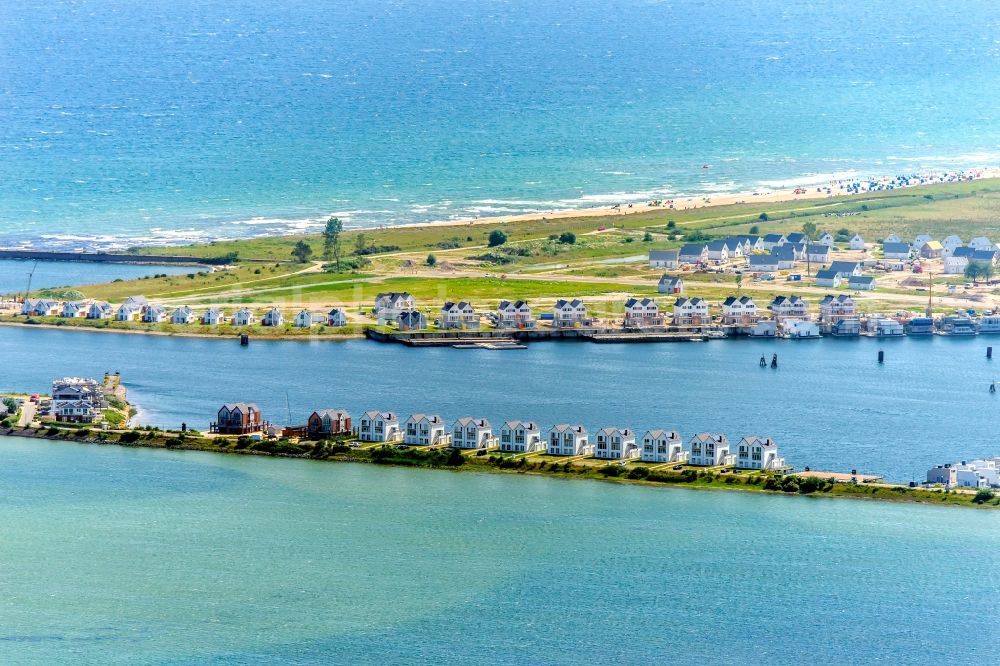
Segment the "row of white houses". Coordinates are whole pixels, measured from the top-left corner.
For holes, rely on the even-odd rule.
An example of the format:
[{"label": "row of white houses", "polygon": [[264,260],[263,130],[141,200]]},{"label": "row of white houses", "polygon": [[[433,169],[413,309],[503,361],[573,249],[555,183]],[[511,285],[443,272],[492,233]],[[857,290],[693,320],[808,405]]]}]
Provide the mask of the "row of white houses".
[{"label": "row of white houses", "polygon": [[[22,305],[21,314],[27,316],[51,316],[95,320],[138,321],[154,324],[159,323],[217,325],[229,323],[235,326],[247,326],[259,323],[264,326],[281,326],[286,322],[282,311],[275,307],[268,308],[259,319],[256,313],[248,308],[241,308],[229,316],[221,308],[211,307],[197,315],[189,306],[179,306],[168,313],[164,305],[149,303],[143,296],[133,296],[117,307],[102,301],[76,301],[60,302],[48,299],[26,299]],[[303,309],[292,318],[291,325],[306,328],[319,324],[331,326],[345,326],[347,322],[346,310],[342,308],[335,308],[324,314]]]},{"label": "row of white houses", "polygon": [[602,428],[592,435],[583,425],[557,424],[543,432],[536,421],[506,420],[495,433],[489,419],[474,417],[464,417],[456,420],[449,427],[439,415],[413,414],[401,422],[396,412],[374,410],[365,412],[354,424],[354,434],[360,441],[378,443],[398,443],[416,446],[448,446],[461,449],[487,449],[496,448],[505,453],[545,453],[555,456],[592,456],[597,459],[616,460],[637,460],[656,463],[674,463],[701,466],[734,466],[740,469],[781,470],[785,468],[784,459],[779,456],[777,444],[771,439],[754,436],[744,436],[733,450],[725,434],[699,433],[685,442],[678,432],[666,430],[649,430],[640,438],[629,428],[610,427]]}]

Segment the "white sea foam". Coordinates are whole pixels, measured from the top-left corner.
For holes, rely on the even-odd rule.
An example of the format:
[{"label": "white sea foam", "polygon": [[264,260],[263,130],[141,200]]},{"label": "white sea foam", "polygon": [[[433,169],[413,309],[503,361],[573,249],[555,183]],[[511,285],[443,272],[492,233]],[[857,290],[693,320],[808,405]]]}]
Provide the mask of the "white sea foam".
[{"label": "white sea foam", "polygon": [[773,188],[781,189],[805,186],[826,184],[833,181],[844,180],[853,180],[860,176],[860,172],[853,170],[846,170],[837,172],[807,174],[802,176],[781,180],[770,180],[760,181],[760,185]]}]

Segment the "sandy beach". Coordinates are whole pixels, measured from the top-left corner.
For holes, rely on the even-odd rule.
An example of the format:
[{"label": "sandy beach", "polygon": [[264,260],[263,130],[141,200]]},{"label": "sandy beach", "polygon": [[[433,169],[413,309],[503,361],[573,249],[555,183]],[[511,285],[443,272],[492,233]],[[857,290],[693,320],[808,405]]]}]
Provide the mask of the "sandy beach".
[{"label": "sandy beach", "polygon": [[730,205],[756,203],[774,203],[823,199],[874,192],[882,192],[936,184],[1000,178],[1000,167],[978,167],[961,171],[830,180],[823,183],[792,187],[685,197],[641,202],[634,202],[591,208],[561,209],[512,215],[480,217],[385,226],[381,229],[434,226],[462,226],[480,224],[499,224],[541,220],[590,217],[607,217],[639,214],[662,210],[676,210],[680,211]]}]

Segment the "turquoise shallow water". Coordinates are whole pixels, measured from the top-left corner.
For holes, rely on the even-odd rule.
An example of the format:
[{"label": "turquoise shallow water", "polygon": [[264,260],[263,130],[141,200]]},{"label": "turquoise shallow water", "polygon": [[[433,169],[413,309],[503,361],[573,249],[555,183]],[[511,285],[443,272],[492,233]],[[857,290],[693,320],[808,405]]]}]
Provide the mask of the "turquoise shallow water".
[{"label": "turquoise shallow water", "polygon": [[118,0],[27,0],[0,5],[0,240],[68,249],[251,236],[313,228],[327,214],[338,213],[354,226],[466,217],[825,181],[834,173],[886,175],[997,163],[1000,158],[998,6],[991,0],[944,4],[932,0],[847,2],[833,8],[805,0],[756,0],[752,3],[627,0],[358,0],[342,3],[155,0],[139,4]]},{"label": "turquoise shallow water", "polygon": [[118,279],[132,279],[148,275],[161,274],[184,274],[206,269],[186,266],[139,265],[98,263],[13,260],[0,260],[0,294],[23,294],[28,285],[28,274],[34,271],[31,280],[31,289],[61,287],[108,282]]},{"label": "turquoise shallow water", "polygon": [[1000,515],[975,511],[702,491],[638,488],[598,483],[86,446],[4,438],[0,445],[0,662],[14,664],[320,664],[440,663],[444,664],[711,663],[979,663],[992,658],[997,622]]},{"label": "turquoise shallow water", "polygon": [[[234,339],[196,339],[0,327],[0,386],[27,391],[44,390],[54,377],[68,375],[99,376],[106,370],[120,370],[133,400],[140,408],[139,423],[206,428],[223,402],[255,401],[275,423],[303,423],[314,408],[345,408],[355,414],[371,409],[392,409],[402,414],[439,413],[449,422],[464,416],[487,417],[497,426],[507,419],[534,419],[547,428],[554,423],[582,423],[592,430],[612,425],[643,431],[656,428],[675,429],[687,437],[699,432],[725,432],[733,440],[749,434],[774,437],[790,465],[820,469],[873,471],[900,482],[923,478],[928,468],[941,463],[1000,454],[995,430],[1000,403],[987,387],[1000,377],[996,362],[985,359],[986,345],[1000,345],[1000,338],[827,339],[812,341],[723,340],[704,343],[598,345],[583,343],[532,343],[526,351],[414,349],[359,340],[345,343],[253,340],[245,349]],[[781,363],[778,371],[758,368],[758,358],[777,352]],[[885,365],[877,364],[878,349],[886,351]]]}]

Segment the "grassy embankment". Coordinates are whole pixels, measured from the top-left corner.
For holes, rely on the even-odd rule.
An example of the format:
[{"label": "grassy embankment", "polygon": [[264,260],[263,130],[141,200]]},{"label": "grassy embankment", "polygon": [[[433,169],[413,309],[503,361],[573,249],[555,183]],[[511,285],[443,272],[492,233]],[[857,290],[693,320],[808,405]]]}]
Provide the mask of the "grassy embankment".
[{"label": "grassy embankment", "polygon": [[[218,256],[235,251],[241,258],[274,261],[266,264],[239,265],[230,270],[124,281],[79,288],[84,296],[114,302],[138,293],[169,305],[280,306],[292,315],[299,308],[346,307],[358,325],[367,322],[361,315],[379,291],[409,290],[429,312],[445,300],[467,299],[483,310],[504,298],[544,301],[559,297],[581,296],[598,316],[620,314],[625,295],[654,295],[660,270],[648,268],[644,259],[649,250],[679,247],[686,239],[747,233],[755,227],[758,234],[794,231],[809,222],[822,230],[860,232],[871,242],[893,232],[908,238],[924,232],[939,238],[955,232],[967,240],[976,234],[1000,238],[1000,180],[938,185],[888,192],[766,204],[752,203],[677,211],[657,209],[607,217],[584,217],[455,226],[439,225],[344,232],[344,253],[351,254],[360,234],[365,236],[365,247],[382,250],[361,257],[367,264],[353,272],[336,273],[320,264],[293,264],[290,251],[297,241],[305,240],[319,253],[323,240],[316,235],[234,241],[170,248],[171,253],[192,256]],[[922,309],[927,294],[922,286],[889,286],[858,296],[861,312],[891,312],[897,309]],[[686,292],[717,303],[738,290],[732,275],[685,272]],[[780,293],[797,293],[814,302],[832,290],[804,282],[743,283],[742,290],[762,302]],[[508,241],[494,248],[486,247],[490,232],[504,231]],[[944,295],[944,283],[962,283],[964,277],[935,278],[939,296]],[[297,335],[287,330],[252,330],[258,335]],[[982,287],[973,295],[981,301],[999,294]],[[938,310],[952,310],[960,300],[939,300]],[[565,232],[575,233],[575,243],[560,242],[556,237]],[[142,330],[153,327],[131,322],[124,327]],[[200,332],[184,326],[184,332],[219,333],[214,328]],[[438,260],[433,268],[425,262],[430,253]],[[324,330],[321,334],[349,334],[353,332]],[[221,333],[227,335],[240,332],[232,328]]]},{"label": "grassy embankment", "polygon": [[1000,499],[991,493],[948,492],[895,485],[836,483],[828,479],[790,475],[784,477],[760,472],[743,473],[729,470],[685,468],[678,471],[671,465],[631,462],[626,465],[608,464],[590,459],[553,457],[542,454],[516,454],[482,453],[443,448],[414,447],[401,450],[385,445],[350,446],[347,438],[319,441],[254,441],[249,437],[208,437],[196,432],[180,433],[148,428],[110,432],[64,425],[27,429],[8,428],[3,434],[72,442],[202,451],[220,453],[289,457],[336,462],[355,462],[401,466],[499,473],[545,475],[568,479],[588,479],[653,486],[666,486],[797,495],[839,497],[953,506],[994,508],[1000,506]]}]

